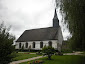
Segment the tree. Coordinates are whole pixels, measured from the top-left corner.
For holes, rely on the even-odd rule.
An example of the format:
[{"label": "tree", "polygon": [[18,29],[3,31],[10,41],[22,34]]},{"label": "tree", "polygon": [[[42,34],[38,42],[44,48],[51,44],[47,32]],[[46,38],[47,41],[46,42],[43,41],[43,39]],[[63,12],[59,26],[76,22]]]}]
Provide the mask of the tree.
[{"label": "tree", "polygon": [[68,28],[71,34],[72,34],[72,38],[70,39],[73,51],[74,50],[85,50],[85,35],[84,37],[85,33],[85,0],[61,0],[60,3],[61,1],[60,8],[61,6],[61,11],[65,21],[66,22],[68,23]]},{"label": "tree", "polygon": [[24,50],[24,45],[23,45],[20,50],[21,51],[23,52]]},{"label": "tree", "polygon": [[31,44],[28,49],[30,53],[31,48]]},{"label": "tree", "polygon": [[53,47],[49,46],[44,46],[44,48],[42,48],[42,52],[46,54],[44,55],[47,55],[49,60],[51,60],[52,53],[53,55],[55,53],[55,49]]},{"label": "tree", "polygon": [[0,63],[3,64],[8,64],[11,60],[13,56],[11,55],[14,50],[14,46],[12,45],[13,43],[13,39],[14,41],[15,37],[9,34],[9,28],[6,28],[3,23],[1,24],[0,25]]}]

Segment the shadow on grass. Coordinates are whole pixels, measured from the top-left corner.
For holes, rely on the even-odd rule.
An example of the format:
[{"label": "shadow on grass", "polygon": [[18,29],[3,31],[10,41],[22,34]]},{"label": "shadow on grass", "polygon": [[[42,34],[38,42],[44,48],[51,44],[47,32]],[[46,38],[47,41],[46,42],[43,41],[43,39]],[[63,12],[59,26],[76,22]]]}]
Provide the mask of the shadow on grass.
[{"label": "shadow on grass", "polygon": [[85,56],[72,55],[65,55],[63,56],[52,56],[52,60],[48,60],[47,57],[40,59],[44,61],[44,63],[42,64],[85,64]]},{"label": "shadow on grass", "polygon": [[[46,57],[44,57],[37,60],[43,60],[45,62],[42,64],[85,64],[85,54],[84,56],[78,55],[69,55],[57,56],[54,55],[54,57],[53,55],[51,60],[46,59],[48,58]],[[26,63],[20,63],[23,64],[27,64],[29,62],[24,62]]]}]

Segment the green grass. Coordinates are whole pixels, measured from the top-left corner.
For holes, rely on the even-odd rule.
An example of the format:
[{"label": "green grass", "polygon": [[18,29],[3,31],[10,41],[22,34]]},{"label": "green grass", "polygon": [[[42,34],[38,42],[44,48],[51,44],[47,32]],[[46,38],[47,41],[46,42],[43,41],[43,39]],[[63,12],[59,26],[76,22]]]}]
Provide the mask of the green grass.
[{"label": "green grass", "polygon": [[85,55],[85,51],[82,53],[81,54]]},{"label": "green grass", "polygon": [[[45,57],[38,60],[43,60],[45,62],[42,64],[85,64],[85,56],[72,55],[66,55],[62,56],[52,56],[52,60],[47,60],[47,57]],[[23,62],[25,63],[19,63],[22,64],[28,64],[28,62]]]},{"label": "green grass", "polygon": [[30,58],[38,56],[39,56],[41,55],[31,54],[27,54],[21,53],[17,53],[15,58],[13,58],[13,61],[21,60]]},{"label": "green grass", "polygon": [[[44,57],[43,61],[44,59],[45,63],[43,64],[82,64],[82,62],[84,62],[85,58],[85,57],[81,56],[74,56],[70,55],[72,56],[52,56],[52,60],[46,60],[46,62]],[[84,63],[83,63],[83,64],[84,64]]]},{"label": "green grass", "polygon": [[20,53],[37,53],[35,52],[17,52]]}]

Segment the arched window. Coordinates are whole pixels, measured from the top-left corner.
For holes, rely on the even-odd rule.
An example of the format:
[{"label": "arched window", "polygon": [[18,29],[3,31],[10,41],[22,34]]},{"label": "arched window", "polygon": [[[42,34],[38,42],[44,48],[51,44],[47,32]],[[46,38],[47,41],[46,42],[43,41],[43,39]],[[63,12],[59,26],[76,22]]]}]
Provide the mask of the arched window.
[{"label": "arched window", "polygon": [[43,42],[40,42],[40,48],[43,48]]},{"label": "arched window", "polygon": [[28,44],[27,41],[25,46],[27,47],[25,48],[28,48]]},{"label": "arched window", "polygon": [[50,41],[49,40],[48,45],[52,47],[52,41]]},{"label": "arched window", "polygon": [[35,48],[35,42],[33,42],[33,48]]},{"label": "arched window", "polygon": [[19,43],[19,48],[21,48],[21,43]]}]

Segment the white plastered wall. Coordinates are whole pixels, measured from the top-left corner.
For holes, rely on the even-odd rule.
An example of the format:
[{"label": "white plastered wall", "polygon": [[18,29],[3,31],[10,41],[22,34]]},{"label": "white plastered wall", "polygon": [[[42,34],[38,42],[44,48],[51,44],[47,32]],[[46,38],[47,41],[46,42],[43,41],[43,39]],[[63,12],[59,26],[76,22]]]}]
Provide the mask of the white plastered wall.
[{"label": "white plastered wall", "polygon": [[59,27],[58,32],[58,50],[61,51],[62,41],[63,41],[63,37],[61,29],[61,27]]},{"label": "white plastered wall", "polygon": [[[29,47],[30,45],[31,47],[31,49],[40,50],[41,50],[40,46],[40,42],[43,42],[43,47],[46,46],[48,46],[48,42],[51,41],[52,43],[52,48],[53,46],[56,50],[57,49],[57,45],[58,41],[56,40],[49,40],[45,41],[29,41],[27,42],[28,44],[28,48],[26,48],[26,42],[20,42],[16,42],[16,47],[14,48],[19,49],[19,43],[21,43],[21,48],[24,44],[24,49],[28,49]],[[33,48],[33,42],[35,42],[35,48]]]}]

